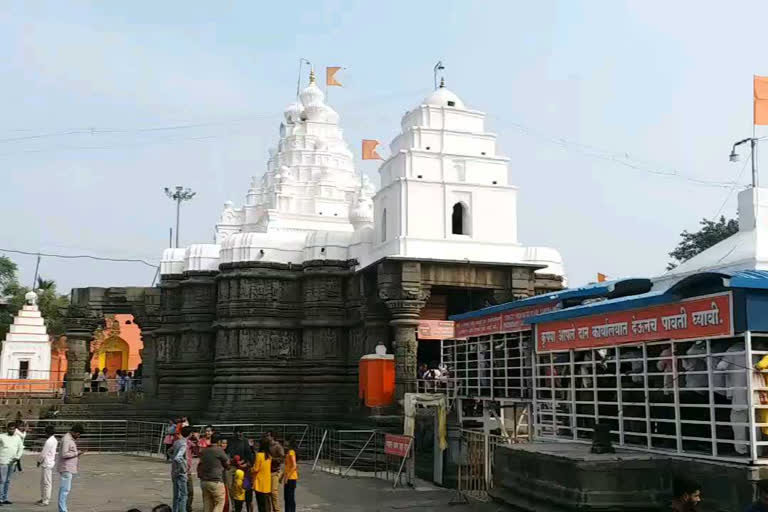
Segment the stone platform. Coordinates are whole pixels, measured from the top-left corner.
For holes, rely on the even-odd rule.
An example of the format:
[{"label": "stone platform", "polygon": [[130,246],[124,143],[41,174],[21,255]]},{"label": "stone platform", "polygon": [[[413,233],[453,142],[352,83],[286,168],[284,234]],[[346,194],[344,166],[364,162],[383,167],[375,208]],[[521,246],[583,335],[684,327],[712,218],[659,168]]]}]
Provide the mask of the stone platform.
[{"label": "stone platform", "polygon": [[704,497],[699,509],[706,511],[727,511],[742,510],[752,501],[754,480],[768,477],[768,468],[705,461],[617,449],[615,454],[591,454],[589,444],[550,442],[533,443],[498,447],[495,452],[493,498],[498,501],[527,511],[546,512],[583,511],[637,512],[663,509],[670,499],[673,479],[681,475],[701,483]]}]

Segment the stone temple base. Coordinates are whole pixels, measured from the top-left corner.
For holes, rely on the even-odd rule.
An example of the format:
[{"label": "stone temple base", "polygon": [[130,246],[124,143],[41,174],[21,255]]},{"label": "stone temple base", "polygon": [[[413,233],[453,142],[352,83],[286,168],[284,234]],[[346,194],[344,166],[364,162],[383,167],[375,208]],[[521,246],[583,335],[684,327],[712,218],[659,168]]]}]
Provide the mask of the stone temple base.
[{"label": "stone temple base", "polygon": [[703,501],[700,510],[723,511],[742,510],[753,500],[753,485],[756,480],[768,477],[768,468],[693,460],[619,449],[613,454],[591,454],[589,444],[538,442],[510,446],[498,447],[495,452],[494,471],[494,489],[490,492],[494,499],[522,510],[542,512],[587,511],[635,512],[662,509],[671,500],[673,479],[680,476],[698,481],[702,486]]}]

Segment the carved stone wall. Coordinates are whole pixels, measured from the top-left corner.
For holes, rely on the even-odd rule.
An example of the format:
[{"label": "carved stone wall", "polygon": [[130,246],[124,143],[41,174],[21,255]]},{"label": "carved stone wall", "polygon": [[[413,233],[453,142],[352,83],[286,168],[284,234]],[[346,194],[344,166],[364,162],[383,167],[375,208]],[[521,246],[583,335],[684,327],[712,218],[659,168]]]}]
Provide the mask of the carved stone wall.
[{"label": "carved stone wall", "polygon": [[[71,347],[68,356],[72,368],[85,367],[88,341],[105,313],[132,313],[142,329],[145,394],[168,413],[188,415],[212,421],[333,422],[363,417],[368,411],[361,407],[357,394],[359,360],[381,342],[396,356],[396,397],[415,388],[417,343],[416,329],[422,309],[433,290],[468,295],[508,300],[532,295],[536,290],[557,288],[550,277],[537,278],[533,267],[428,261],[385,260],[360,272],[353,272],[355,262],[318,260],[296,265],[256,262],[221,265],[219,272],[188,272],[182,275],[164,276],[157,288],[93,288],[73,290],[66,332]],[[82,381],[70,379],[72,390],[82,389]]]}]

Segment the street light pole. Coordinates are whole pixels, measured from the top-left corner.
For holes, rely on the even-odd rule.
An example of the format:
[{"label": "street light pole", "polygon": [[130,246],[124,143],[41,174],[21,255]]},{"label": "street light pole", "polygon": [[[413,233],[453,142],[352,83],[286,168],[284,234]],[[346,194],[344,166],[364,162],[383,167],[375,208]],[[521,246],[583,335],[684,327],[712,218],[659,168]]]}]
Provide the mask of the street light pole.
[{"label": "street light pole", "polygon": [[181,186],[176,186],[174,191],[173,191],[167,187],[164,190],[167,196],[175,201],[176,201],[176,226],[175,247],[179,248],[179,237],[180,215],[180,206],[183,200],[184,202],[190,200],[197,194],[189,188],[185,188]]},{"label": "street light pole", "polygon": [[733,144],[732,150],[729,158],[731,162],[738,162],[740,158],[736,150],[737,147],[748,142],[750,143],[751,153],[752,186],[757,188],[758,184],[757,157],[757,143],[765,137],[755,138],[757,137],[751,137],[739,141]]}]

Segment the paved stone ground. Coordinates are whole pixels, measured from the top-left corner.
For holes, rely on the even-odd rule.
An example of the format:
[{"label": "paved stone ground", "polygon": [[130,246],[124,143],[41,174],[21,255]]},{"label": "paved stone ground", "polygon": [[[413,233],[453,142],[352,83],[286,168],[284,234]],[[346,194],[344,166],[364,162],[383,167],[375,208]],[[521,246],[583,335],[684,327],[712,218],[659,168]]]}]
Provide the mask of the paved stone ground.
[{"label": "paved stone ground", "polygon": [[[81,461],[81,472],[74,481],[69,503],[70,512],[125,512],[132,507],[149,512],[154,505],[171,502],[171,486],[168,466],[163,460],[127,455],[86,454]],[[393,490],[390,483],[370,478],[346,478],[319,472],[312,473],[309,466],[301,465],[297,496],[298,512],[344,511],[349,512],[409,511],[436,511],[445,509],[453,496],[453,491],[430,487]],[[58,481],[55,472],[52,502],[49,507],[41,507],[34,504],[39,498],[40,471],[36,469],[34,456],[25,456],[23,463],[24,471],[16,474],[11,486],[10,499],[14,504],[1,507],[0,512],[56,511],[55,503],[58,490]],[[469,505],[450,506],[450,512],[494,512],[502,509],[495,505],[474,503]],[[194,506],[194,511],[203,511],[199,488],[196,484]]]}]

